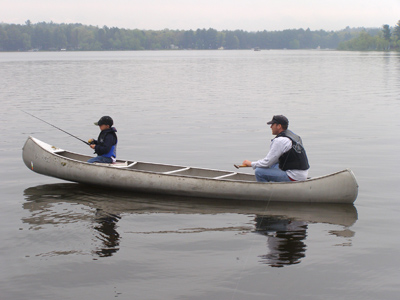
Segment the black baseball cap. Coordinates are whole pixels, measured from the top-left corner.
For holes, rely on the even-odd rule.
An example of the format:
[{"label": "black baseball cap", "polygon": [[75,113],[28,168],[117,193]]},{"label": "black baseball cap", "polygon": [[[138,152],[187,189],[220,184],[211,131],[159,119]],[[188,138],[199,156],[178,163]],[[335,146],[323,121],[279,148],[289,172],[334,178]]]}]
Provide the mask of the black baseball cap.
[{"label": "black baseball cap", "polygon": [[288,126],[289,122],[287,118],[285,116],[281,115],[274,115],[271,121],[267,122],[268,125],[277,124],[285,125]]},{"label": "black baseball cap", "polygon": [[113,124],[113,119],[109,116],[104,116],[100,118],[99,121],[94,123],[96,126],[106,125],[109,125],[111,127]]}]

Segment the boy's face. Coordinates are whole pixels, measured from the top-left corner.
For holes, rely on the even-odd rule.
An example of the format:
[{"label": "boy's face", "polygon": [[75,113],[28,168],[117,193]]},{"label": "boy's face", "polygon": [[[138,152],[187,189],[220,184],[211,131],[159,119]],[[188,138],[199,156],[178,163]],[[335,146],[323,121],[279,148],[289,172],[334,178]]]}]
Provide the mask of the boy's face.
[{"label": "boy's face", "polygon": [[106,125],[102,124],[104,125],[99,125],[100,130],[102,131],[110,128],[110,126],[108,125]]}]

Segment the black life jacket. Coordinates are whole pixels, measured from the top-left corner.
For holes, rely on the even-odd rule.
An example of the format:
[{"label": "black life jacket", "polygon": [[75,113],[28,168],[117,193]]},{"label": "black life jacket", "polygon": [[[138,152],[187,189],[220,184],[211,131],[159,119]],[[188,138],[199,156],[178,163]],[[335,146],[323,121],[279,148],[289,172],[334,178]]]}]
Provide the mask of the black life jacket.
[{"label": "black life jacket", "polygon": [[102,131],[101,131],[98,138],[98,143],[100,144],[104,144],[105,139],[108,134],[110,134],[112,135],[114,140],[113,144],[110,149],[107,153],[98,153],[96,152],[99,156],[108,157],[108,158],[112,157],[116,158],[116,149],[118,140],[117,137],[116,132],[117,130],[113,127],[110,128]]},{"label": "black life jacket", "polygon": [[275,138],[280,137],[285,137],[289,138],[292,142],[292,148],[288,151],[282,154],[279,158],[279,168],[284,171],[289,170],[305,170],[309,169],[309,165],[307,156],[300,137],[289,130],[285,130],[276,136]]}]

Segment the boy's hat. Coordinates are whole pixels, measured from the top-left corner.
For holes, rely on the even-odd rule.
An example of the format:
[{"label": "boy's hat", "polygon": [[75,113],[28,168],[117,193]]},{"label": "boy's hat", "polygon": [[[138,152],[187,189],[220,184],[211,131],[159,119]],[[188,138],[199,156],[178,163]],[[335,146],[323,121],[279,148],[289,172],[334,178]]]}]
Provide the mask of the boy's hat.
[{"label": "boy's hat", "polygon": [[109,125],[111,127],[113,124],[113,119],[109,116],[104,116],[100,118],[99,121],[94,123],[96,126],[106,125]]}]

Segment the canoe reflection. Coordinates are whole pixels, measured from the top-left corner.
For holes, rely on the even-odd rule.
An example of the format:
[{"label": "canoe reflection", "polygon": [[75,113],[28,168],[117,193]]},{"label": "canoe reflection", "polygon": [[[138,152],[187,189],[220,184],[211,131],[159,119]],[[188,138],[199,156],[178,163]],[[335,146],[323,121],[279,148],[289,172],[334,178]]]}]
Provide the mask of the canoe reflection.
[{"label": "canoe reflection", "polygon": [[[338,225],[343,227],[330,233],[345,237],[347,245],[353,233],[349,228],[357,221],[357,212],[353,204],[316,204],[294,203],[270,203],[247,201],[239,201],[158,195],[123,193],[99,189],[73,183],[41,185],[29,188],[24,191],[26,201],[22,206],[31,213],[22,219],[23,223],[28,223],[35,229],[40,229],[47,224],[83,221],[89,222],[95,231],[95,239],[102,242],[92,253],[99,257],[109,257],[116,253],[119,249],[121,237],[117,225],[122,215],[131,214],[169,213],[176,214],[224,214],[228,213],[254,216],[254,226],[245,226],[238,229],[230,229],[249,233],[253,232],[267,237],[268,253],[259,255],[261,262],[274,267],[279,267],[299,263],[305,256],[306,246],[305,242],[307,234],[308,225],[312,223],[325,223]],[[72,211],[66,215],[64,205],[79,207],[79,213]],[[221,231],[227,228],[204,228],[204,231]],[[63,204],[63,209],[57,208],[58,204]],[[202,229],[196,228],[196,232]]]}]

